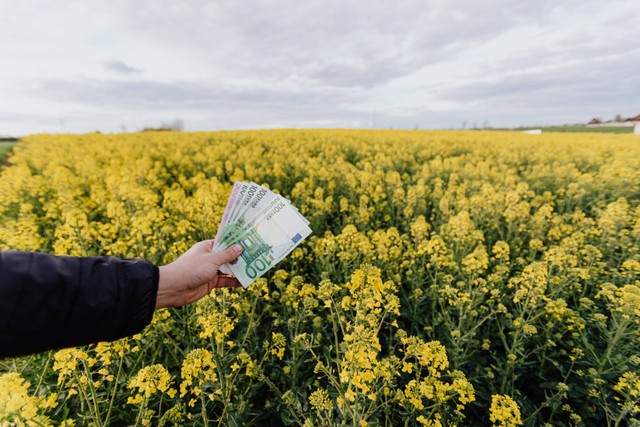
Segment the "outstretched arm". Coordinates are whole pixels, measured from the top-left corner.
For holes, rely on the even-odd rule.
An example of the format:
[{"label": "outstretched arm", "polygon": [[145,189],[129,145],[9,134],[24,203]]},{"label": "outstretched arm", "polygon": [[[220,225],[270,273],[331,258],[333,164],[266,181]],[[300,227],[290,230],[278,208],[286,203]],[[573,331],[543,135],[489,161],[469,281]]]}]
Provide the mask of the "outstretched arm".
[{"label": "outstretched arm", "polygon": [[143,259],[127,260],[110,257],[71,257],[29,252],[0,252],[0,358],[19,356],[52,349],[84,345],[101,341],[111,341],[138,333],[150,323],[154,309],[184,305],[197,301],[215,287],[240,286],[236,279],[217,276],[220,265],[238,258],[242,248],[232,247],[218,254],[210,253],[213,241],[205,241],[196,244],[173,263],[159,267]]}]

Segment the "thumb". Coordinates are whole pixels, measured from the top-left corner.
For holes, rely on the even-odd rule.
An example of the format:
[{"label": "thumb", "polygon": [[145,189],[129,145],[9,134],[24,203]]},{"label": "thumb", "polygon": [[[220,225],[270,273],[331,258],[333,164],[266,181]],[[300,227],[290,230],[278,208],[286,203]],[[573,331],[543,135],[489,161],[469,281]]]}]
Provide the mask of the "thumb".
[{"label": "thumb", "polygon": [[242,246],[239,244],[235,244],[221,252],[215,254],[215,260],[216,264],[220,266],[220,265],[236,260],[242,252]]}]

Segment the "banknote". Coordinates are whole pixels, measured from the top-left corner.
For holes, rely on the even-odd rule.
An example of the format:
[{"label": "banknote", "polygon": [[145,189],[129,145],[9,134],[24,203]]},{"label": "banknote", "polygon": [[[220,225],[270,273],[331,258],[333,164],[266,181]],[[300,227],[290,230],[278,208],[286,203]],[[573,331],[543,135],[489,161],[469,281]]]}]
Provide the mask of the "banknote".
[{"label": "banknote", "polygon": [[[235,199],[235,203],[230,216],[231,220],[234,221],[242,214],[247,214],[246,210],[250,208],[253,202],[262,198],[263,194],[267,194],[267,200],[270,201],[276,194],[254,182],[247,183],[239,183],[239,189],[237,198]],[[304,222],[308,225],[309,221],[300,214],[299,211],[295,206],[291,205]],[[289,203],[291,203],[289,199],[284,199]],[[278,195],[276,195],[282,197],[284,196]]]},{"label": "banknote", "polygon": [[235,262],[222,265],[219,271],[235,276],[245,288],[283,259],[308,236],[312,233],[308,221],[289,200],[261,185],[255,183],[237,182],[232,189],[217,233],[213,251],[219,252],[237,243],[242,244],[243,252]]},{"label": "banknote", "polygon": [[224,226],[229,222],[233,208],[235,204],[239,194],[240,188],[242,183],[236,182],[233,187],[230,195],[227,202],[221,221],[221,226],[218,228],[215,240],[218,241]]},{"label": "banknote", "polygon": [[[281,198],[281,196],[277,195],[264,187],[251,184],[245,196],[241,200],[236,197],[234,202],[237,206],[237,209],[232,209],[232,213],[228,221],[222,226],[223,230],[217,238],[218,244],[223,245],[229,238],[233,238],[234,233],[248,222],[259,216],[268,208],[270,204],[274,204],[276,199]],[[230,198],[234,197],[233,189]],[[223,223],[224,221],[224,213],[223,215]]]}]

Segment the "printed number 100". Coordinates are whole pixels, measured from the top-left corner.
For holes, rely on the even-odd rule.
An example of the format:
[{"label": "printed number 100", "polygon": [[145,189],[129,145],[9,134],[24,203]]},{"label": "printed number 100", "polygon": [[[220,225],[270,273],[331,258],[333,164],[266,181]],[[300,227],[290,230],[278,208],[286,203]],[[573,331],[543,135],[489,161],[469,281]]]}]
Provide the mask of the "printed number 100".
[{"label": "printed number 100", "polygon": [[270,259],[266,255],[262,255],[255,259],[251,264],[246,266],[245,272],[248,277],[252,279],[256,278],[260,273],[262,273],[270,267],[272,263]]}]

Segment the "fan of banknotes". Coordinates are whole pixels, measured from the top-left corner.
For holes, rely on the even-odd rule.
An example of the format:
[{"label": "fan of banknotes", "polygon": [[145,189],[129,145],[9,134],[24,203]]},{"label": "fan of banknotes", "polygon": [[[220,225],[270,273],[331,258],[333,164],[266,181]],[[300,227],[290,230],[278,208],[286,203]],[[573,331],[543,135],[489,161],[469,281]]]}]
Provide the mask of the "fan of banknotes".
[{"label": "fan of banknotes", "polygon": [[235,262],[221,265],[220,272],[235,276],[245,288],[284,258],[306,238],[312,233],[309,223],[287,199],[254,182],[235,182],[216,234],[213,252],[220,252],[237,243],[242,244],[243,252]]}]

